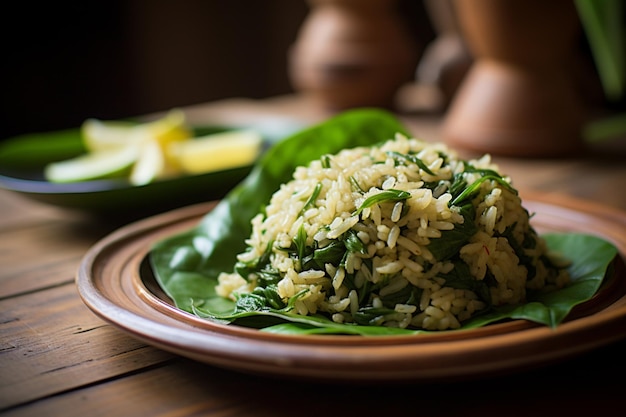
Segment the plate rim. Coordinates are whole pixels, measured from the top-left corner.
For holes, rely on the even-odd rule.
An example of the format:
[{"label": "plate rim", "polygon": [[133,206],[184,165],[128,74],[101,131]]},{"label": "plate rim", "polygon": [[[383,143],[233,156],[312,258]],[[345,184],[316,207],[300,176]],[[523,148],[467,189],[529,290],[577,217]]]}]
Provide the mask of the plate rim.
[{"label": "plate rim", "polygon": [[[511,372],[526,366],[536,366],[573,356],[620,339],[625,332],[613,332],[615,326],[626,329],[626,298],[624,294],[600,312],[565,322],[555,329],[535,325],[518,327],[515,331],[485,332],[484,328],[465,330],[467,338],[448,340],[442,338],[415,342],[415,338],[423,338],[430,335],[402,336],[375,336],[376,342],[355,345],[344,340],[362,340],[363,336],[298,336],[270,334],[243,328],[233,331],[225,331],[226,325],[198,326],[200,319],[180,310],[170,318],[145,299],[152,293],[140,282],[139,265],[157,235],[178,233],[197,223],[218,202],[214,201],[189,206],[132,223],[115,231],[98,242],[86,253],[80,264],[76,279],[79,294],[84,303],[96,314],[111,324],[152,345],[195,360],[234,370],[278,376],[336,381],[429,380],[472,377]],[[582,215],[599,219],[607,228],[626,225],[626,213],[592,202],[551,194],[531,192],[522,201],[573,211]],[[141,314],[130,310],[118,299],[102,292],[94,275],[94,267],[104,267],[97,263],[103,254],[108,254],[109,268],[119,273],[127,292],[122,292],[132,307],[148,309]],[[499,351],[506,348],[524,349],[531,353],[525,358],[511,358]],[[472,354],[477,362],[460,366],[459,353]],[[622,261],[626,252],[626,237],[615,243]],[[586,338],[584,343],[571,343],[581,335],[589,333],[592,328],[599,338]],[[115,244],[131,252],[115,260]],[[561,347],[558,351],[537,349],[557,341]],[[471,337],[474,331],[485,333],[480,337]],[[363,368],[364,363],[374,369]],[[410,361],[409,367],[402,361]]]}]

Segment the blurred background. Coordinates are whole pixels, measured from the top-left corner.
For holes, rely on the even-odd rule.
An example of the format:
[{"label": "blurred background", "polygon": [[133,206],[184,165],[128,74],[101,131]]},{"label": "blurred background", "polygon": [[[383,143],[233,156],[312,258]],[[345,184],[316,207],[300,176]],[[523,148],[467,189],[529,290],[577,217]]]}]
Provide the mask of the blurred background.
[{"label": "blurred background", "polygon": [[[86,2],[14,2],[11,14],[4,14],[11,23],[3,25],[3,46],[0,140],[20,134],[77,127],[87,118],[112,119],[131,117],[231,97],[262,98],[292,93],[295,89],[289,73],[289,56],[307,17],[319,0],[186,0],[175,2],[168,0],[95,0]],[[412,52],[410,76],[420,73],[416,65],[428,53],[430,59],[452,59],[444,51],[452,51],[461,59],[471,59],[463,54],[460,43],[451,47],[444,42],[449,30],[458,31],[446,16],[436,15],[434,5],[453,4],[447,0],[398,0],[394,7],[399,21],[406,27]],[[609,103],[604,98],[587,39],[581,30],[579,34],[580,59],[573,69],[586,102],[599,109],[624,110],[625,98]],[[409,89],[404,93],[401,111],[420,111],[423,99],[434,100],[426,92]],[[451,97],[469,64],[460,61],[448,80],[437,80]],[[437,35],[441,37],[440,48],[430,48]],[[421,76],[428,77],[428,68],[421,68]]]},{"label": "blurred background", "polygon": [[[309,10],[309,4],[303,0],[185,0],[176,2],[167,0],[95,0],[82,2],[14,2],[10,16],[5,14],[13,23],[3,25],[3,50],[0,139],[23,133],[78,127],[86,118],[114,119],[160,111],[175,107],[231,97],[261,98],[293,92],[288,76],[288,53]],[[419,44],[433,35],[420,1],[404,0],[399,3],[403,16]]]},{"label": "blurred background", "polygon": [[16,21],[10,32],[5,33],[2,72],[2,121],[0,128],[2,138],[27,131],[40,131],[77,126],[88,117],[110,119],[143,114],[189,104],[233,96],[261,97],[287,92],[289,88],[286,79],[285,52],[306,12],[306,5],[301,1],[279,0],[249,1],[242,0],[216,1],[188,0],[177,2],[162,0],[96,0],[85,2],[15,2],[13,15]]}]

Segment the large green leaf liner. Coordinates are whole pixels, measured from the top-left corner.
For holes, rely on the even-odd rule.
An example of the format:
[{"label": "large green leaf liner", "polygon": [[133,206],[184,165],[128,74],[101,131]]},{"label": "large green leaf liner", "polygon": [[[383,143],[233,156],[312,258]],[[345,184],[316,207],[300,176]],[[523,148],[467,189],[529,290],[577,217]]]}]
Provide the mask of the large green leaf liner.
[{"label": "large green leaf liner", "polygon": [[[233,311],[235,303],[216,295],[217,278],[221,272],[232,272],[238,254],[245,250],[245,240],[251,232],[250,220],[259,212],[282,183],[289,181],[295,168],[327,154],[334,154],[345,148],[373,145],[407,131],[395,117],[387,112],[375,109],[360,109],[346,112],[279,142],[268,150],[246,179],[232,190],[195,228],[156,243],[150,254],[150,261],[156,280],[178,308],[208,319],[215,315],[224,315]],[[570,268],[571,283],[563,289],[547,293],[531,294],[526,304],[498,307],[463,324],[462,329],[473,328],[508,319],[523,319],[553,327],[557,326],[575,306],[589,300],[598,290],[618,252],[615,246],[599,237],[577,233],[551,233],[543,236],[551,250],[556,251],[572,261]],[[338,324],[322,316],[303,316],[285,311],[243,312],[228,322],[235,324],[277,333],[296,334],[354,334],[367,336],[421,333],[426,331],[348,324]]]}]

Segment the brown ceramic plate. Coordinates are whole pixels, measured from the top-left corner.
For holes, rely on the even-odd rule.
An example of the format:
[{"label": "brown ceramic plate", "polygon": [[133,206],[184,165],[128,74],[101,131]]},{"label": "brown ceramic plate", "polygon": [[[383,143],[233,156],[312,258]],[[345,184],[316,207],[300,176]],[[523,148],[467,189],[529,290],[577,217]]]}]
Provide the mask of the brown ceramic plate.
[{"label": "brown ceramic plate", "polygon": [[445,332],[433,335],[365,337],[359,336],[319,335],[297,336],[265,333],[254,329],[217,324],[194,316],[174,307],[155,282],[146,259],[152,243],[195,226],[206,212],[212,209],[213,203],[191,206],[147,219],[127,226],[103,239],[85,255],[76,278],[80,295],[87,306],[103,319],[151,345],[196,360],[228,369],[276,376],[338,381],[382,381],[462,379],[506,373],[563,360],[620,339],[626,334],[626,271],[622,260],[626,253],[626,213],[592,203],[555,196],[527,193],[524,197],[525,206],[532,212],[537,212],[532,222],[538,231],[582,232],[596,234],[614,243],[621,254],[615,261],[616,271],[593,299],[577,307],[566,321],[554,329],[519,320],[496,324],[477,329]]}]

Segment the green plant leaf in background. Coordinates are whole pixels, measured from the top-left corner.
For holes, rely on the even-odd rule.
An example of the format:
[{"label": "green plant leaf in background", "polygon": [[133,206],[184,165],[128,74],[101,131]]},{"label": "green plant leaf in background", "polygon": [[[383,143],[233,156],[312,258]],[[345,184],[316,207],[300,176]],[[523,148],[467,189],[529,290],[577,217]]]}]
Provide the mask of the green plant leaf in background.
[{"label": "green plant leaf in background", "polygon": [[[321,316],[303,316],[279,310],[231,314],[234,310],[234,303],[217,295],[215,289],[219,272],[233,272],[237,254],[245,250],[245,242],[251,231],[250,220],[260,211],[280,185],[290,179],[295,168],[327,154],[337,153],[341,149],[358,146],[370,146],[394,136],[396,132],[406,132],[397,119],[384,111],[364,109],[346,112],[320,125],[308,129],[278,143],[266,153],[247,178],[234,189],[194,228],[156,243],[150,253],[150,263],[157,282],[178,308],[209,319],[213,316],[220,316],[224,321],[277,333],[298,334],[354,334],[368,336],[424,333],[420,331],[373,326],[341,325]],[[572,283],[563,289],[549,293],[530,294],[528,304],[499,307],[464,324],[463,329],[475,328],[506,319],[526,319],[553,327],[559,324],[575,306],[591,298],[598,290],[609,266],[618,253],[616,247],[597,236],[570,233],[545,235],[545,239],[552,250],[559,252],[573,261],[571,267]]]},{"label": "green plant leaf in background", "polygon": [[[626,3],[622,0],[574,0],[581,23],[586,35],[605,96],[611,102],[618,103],[624,100],[626,92]],[[582,135],[585,140],[591,143],[598,142],[608,139],[618,137],[626,132],[626,116],[624,112],[590,121],[583,129]]]},{"label": "green plant leaf in background", "polygon": [[622,0],[576,0],[575,2],[581,22],[587,36],[605,94],[609,100],[617,101],[623,97],[626,91],[626,30],[624,26],[624,14],[626,3]]}]

